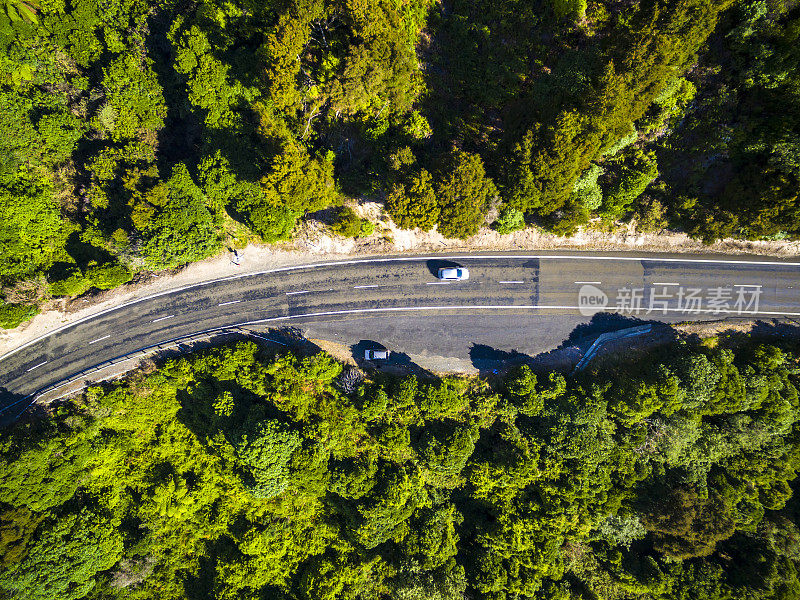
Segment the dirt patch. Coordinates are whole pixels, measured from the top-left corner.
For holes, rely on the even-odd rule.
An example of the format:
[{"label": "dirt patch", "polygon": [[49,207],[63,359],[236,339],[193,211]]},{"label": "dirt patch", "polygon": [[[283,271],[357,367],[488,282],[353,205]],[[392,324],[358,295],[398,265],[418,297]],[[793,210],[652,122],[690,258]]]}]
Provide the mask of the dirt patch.
[{"label": "dirt patch", "polygon": [[557,236],[534,227],[504,235],[484,226],[476,235],[464,240],[446,238],[436,231],[402,230],[397,228],[379,202],[365,202],[352,207],[363,217],[376,223],[376,233],[366,238],[346,240],[330,234],[329,229],[322,224],[312,221],[305,223],[299,228],[294,242],[286,246],[316,254],[329,252],[353,254],[392,253],[408,251],[477,250],[545,250],[566,249],[704,253],[751,254],[785,257],[800,256],[800,242],[780,241],[751,241],[726,239],[710,245],[705,245],[683,233],[664,231],[659,233],[639,232],[634,223],[609,228],[597,220],[578,230],[575,235],[568,237]]},{"label": "dirt patch", "polygon": [[707,339],[722,336],[734,337],[738,334],[746,334],[754,339],[773,340],[790,340],[795,341],[800,340],[800,320],[785,318],[751,320],[741,319],[729,319],[712,322],[701,322],[682,324],[675,328],[685,335],[694,335],[701,339]]},{"label": "dirt patch", "polygon": [[695,335],[702,339],[713,337],[722,334],[723,332],[750,333],[756,325],[757,321],[752,320],[740,321],[733,321],[721,320],[723,321],[701,322],[695,322],[677,325],[675,329],[684,334],[689,335]]}]

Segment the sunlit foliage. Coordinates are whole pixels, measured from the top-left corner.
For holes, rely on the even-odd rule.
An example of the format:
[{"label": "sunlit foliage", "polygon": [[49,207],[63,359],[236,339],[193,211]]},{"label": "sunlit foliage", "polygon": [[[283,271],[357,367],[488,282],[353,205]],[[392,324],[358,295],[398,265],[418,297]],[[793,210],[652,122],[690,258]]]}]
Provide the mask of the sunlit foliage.
[{"label": "sunlit foliage", "polygon": [[390,377],[363,380],[348,396],[339,390],[342,365],[323,353],[313,356],[275,355],[246,341],[171,360],[122,382],[89,389],[81,399],[55,408],[52,416],[4,430],[0,439],[0,591],[32,598],[192,598],[411,598],[580,599],[592,597],[638,600],[789,599],[798,593],[797,506],[791,487],[800,464],[800,402],[796,385],[797,358],[776,347],[746,344],[738,350],[677,345],[643,358],[637,365],[609,365],[571,379],[522,367],[491,387],[478,379]]}]

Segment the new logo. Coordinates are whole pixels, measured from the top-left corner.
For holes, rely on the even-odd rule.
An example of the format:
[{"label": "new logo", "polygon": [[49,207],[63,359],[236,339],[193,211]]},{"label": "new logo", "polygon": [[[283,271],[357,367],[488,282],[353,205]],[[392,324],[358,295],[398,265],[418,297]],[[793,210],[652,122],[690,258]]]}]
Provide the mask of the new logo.
[{"label": "new logo", "polygon": [[585,284],[579,289],[578,307],[581,314],[585,316],[591,316],[598,312],[602,312],[608,304],[609,299],[606,293],[593,285]]}]

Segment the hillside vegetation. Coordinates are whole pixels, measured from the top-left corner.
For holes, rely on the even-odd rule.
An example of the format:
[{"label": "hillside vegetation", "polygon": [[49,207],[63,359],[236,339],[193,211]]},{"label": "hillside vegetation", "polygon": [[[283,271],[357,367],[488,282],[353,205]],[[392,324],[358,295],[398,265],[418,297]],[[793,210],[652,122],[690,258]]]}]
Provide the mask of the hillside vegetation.
[{"label": "hillside vegetation", "polygon": [[176,359],[122,382],[89,389],[82,398],[58,407],[50,419],[35,419],[0,434],[0,597],[34,600],[124,599],[337,600],[353,599],[722,600],[790,600],[800,597],[800,508],[790,488],[800,465],[800,409],[797,386],[798,358],[774,346],[748,344],[738,350],[677,345],[622,370],[608,367],[570,380],[556,373],[537,377],[525,366],[494,385],[478,379],[360,378],[328,356],[269,355],[252,343],[243,342]]},{"label": "hillside vegetation", "polygon": [[[304,214],[341,203],[345,196],[380,198],[401,228],[437,229],[449,238],[475,234],[491,208],[500,208],[497,231],[506,232],[532,224],[566,234],[595,216],[610,221],[635,217],[642,228],[678,227],[709,241],[724,236],[756,238],[795,237],[800,231],[798,135],[800,123],[799,10],[783,0],[599,0],[479,0],[436,3],[431,0],[286,0],[265,2],[204,0],[3,0],[0,19],[0,327],[10,327],[33,314],[44,299],[110,288],[130,280],[136,271],[178,267],[254,239],[269,242],[287,239]],[[364,236],[373,230],[344,213],[337,233]]]}]

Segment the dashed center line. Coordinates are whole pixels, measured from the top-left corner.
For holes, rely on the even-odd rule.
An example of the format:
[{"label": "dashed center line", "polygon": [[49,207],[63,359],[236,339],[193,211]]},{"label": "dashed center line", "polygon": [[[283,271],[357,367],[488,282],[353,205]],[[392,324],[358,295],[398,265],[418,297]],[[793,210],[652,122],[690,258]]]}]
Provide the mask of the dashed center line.
[{"label": "dashed center line", "polygon": [[284,293],[288,296],[293,295],[305,294],[310,293],[310,290],[301,290],[303,291],[298,291],[288,292]]},{"label": "dashed center line", "polygon": [[372,285],[361,285],[353,286],[353,289],[358,289],[373,288],[384,287],[381,285],[376,284]]},{"label": "dashed center line", "polygon": [[575,281],[574,283],[579,285],[584,284],[597,285],[601,285],[602,281]]},{"label": "dashed center line", "polygon": [[167,316],[161,317],[156,319],[151,322],[154,323],[168,319],[172,318],[176,315],[169,315]]},{"label": "dashed center line", "polygon": [[108,338],[112,336],[109,335],[111,334],[95,339],[87,343],[90,345],[100,341]]},{"label": "dashed center line", "polygon": [[232,300],[234,301],[229,301],[217,304],[219,305],[217,306],[224,306],[239,303],[242,301],[240,300]]},{"label": "dashed center line", "polygon": [[670,283],[659,282],[655,282],[651,285],[666,286],[676,286],[680,285],[679,283],[675,283],[669,282]]},{"label": "dashed center line", "polygon": [[47,363],[49,361],[44,361],[26,370],[26,372],[29,372]]},{"label": "dashed center line", "polygon": [[[752,287],[759,288],[763,287],[762,285],[754,284],[734,284],[733,287]],[[789,289],[792,289],[790,285]]]},{"label": "dashed center line", "polygon": [[427,282],[426,285],[448,285],[452,282],[446,281],[439,281],[435,282]]},{"label": "dashed center line", "polygon": [[512,281],[499,281],[500,284],[522,284],[525,282],[523,281],[516,280]]}]

